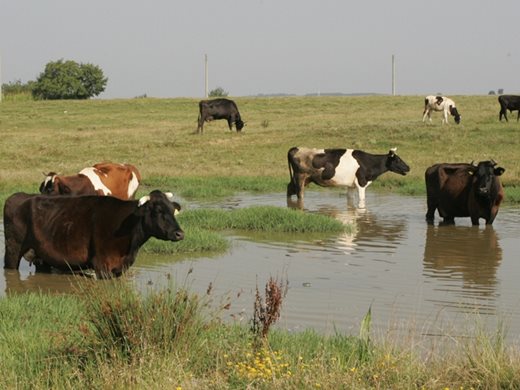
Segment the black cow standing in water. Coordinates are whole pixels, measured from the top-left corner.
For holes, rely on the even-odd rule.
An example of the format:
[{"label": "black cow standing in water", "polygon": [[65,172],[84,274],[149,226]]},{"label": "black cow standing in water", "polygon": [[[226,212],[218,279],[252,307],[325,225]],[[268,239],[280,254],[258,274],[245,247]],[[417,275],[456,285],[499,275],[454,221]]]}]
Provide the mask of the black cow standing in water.
[{"label": "black cow standing in water", "polygon": [[435,211],[438,210],[439,215],[443,218],[444,224],[454,224],[454,217],[470,217],[473,225],[479,225],[479,218],[485,219],[487,225],[492,225],[504,196],[503,188],[498,177],[502,175],[505,169],[501,167],[496,167],[496,162],[492,161],[481,161],[477,165],[462,163],[444,163],[436,164],[428,168],[425,173],[425,178],[427,193],[427,209],[426,219],[429,224],[433,224]]},{"label": "black cow standing in water", "polygon": [[208,122],[213,120],[226,119],[230,130],[232,130],[232,125],[235,124],[237,132],[242,130],[245,124],[242,120],[236,104],[234,101],[224,98],[218,98],[211,100],[204,100],[199,102],[199,112],[197,132],[202,134],[204,122]]}]

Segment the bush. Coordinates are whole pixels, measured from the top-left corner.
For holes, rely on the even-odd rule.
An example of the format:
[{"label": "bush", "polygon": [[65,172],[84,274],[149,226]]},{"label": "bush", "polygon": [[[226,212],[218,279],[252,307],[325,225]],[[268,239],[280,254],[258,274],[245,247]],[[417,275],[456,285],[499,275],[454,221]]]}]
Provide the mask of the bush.
[{"label": "bush", "polygon": [[228,96],[228,92],[226,91],[221,87],[217,87],[209,92],[209,97],[224,97]]},{"label": "bush", "polygon": [[104,77],[102,70],[98,66],[91,64],[79,64],[74,61],[61,59],[55,62],[49,62],[34,84],[32,91],[34,99],[46,99],[50,100],[65,99],[86,99],[98,95],[105,90],[108,79]]}]

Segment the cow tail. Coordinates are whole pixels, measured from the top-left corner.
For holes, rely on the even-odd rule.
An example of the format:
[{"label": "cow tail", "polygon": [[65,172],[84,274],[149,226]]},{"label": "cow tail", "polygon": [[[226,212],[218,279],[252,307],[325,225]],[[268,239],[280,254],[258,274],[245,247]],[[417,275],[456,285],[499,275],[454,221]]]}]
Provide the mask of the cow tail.
[{"label": "cow tail", "polygon": [[288,152],[288,167],[290,175],[290,182],[295,187],[293,188],[298,188],[294,175],[294,169],[292,163],[293,157],[294,159],[294,154],[298,151],[298,147],[292,147]]}]

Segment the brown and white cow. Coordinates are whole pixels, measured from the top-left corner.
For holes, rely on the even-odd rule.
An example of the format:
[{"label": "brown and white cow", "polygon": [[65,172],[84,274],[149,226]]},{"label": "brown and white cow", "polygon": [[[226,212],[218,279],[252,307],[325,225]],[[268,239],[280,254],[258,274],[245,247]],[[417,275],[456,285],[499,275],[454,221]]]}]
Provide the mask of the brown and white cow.
[{"label": "brown and white cow", "polygon": [[358,208],[365,208],[365,190],[375,179],[385,172],[389,171],[404,175],[411,169],[396,153],[396,149],[391,149],[388,154],[378,155],[368,153],[360,150],[348,149],[314,149],[299,147],[293,147],[288,152],[288,161],[290,177],[290,181],[287,186],[287,198],[297,194],[298,200],[303,200],[305,187],[311,182],[325,187],[336,186],[356,187],[358,191]]},{"label": "brown and white cow", "polygon": [[133,198],[140,184],[141,176],[136,167],[130,164],[122,164],[105,162],[96,164],[94,166],[85,168],[75,175],[67,176],[59,175],[53,172],[46,174],[46,178],[41,184],[39,190],[41,194],[56,195],[93,195],[112,196],[124,200]]},{"label": "brown and white cow", "polygon": [[470,217],[473,225],[479,225],[479,218],[485,219],[487,225],[492,225],[504,196],[504,192],[498,176],[502,175],[505,169],[501,167],[496,167],[496,162],[492,161],[481,161],[477,165],[464,163],[442,163],[431,166],[425,172],[425,178],[427,194],[427,208],[426,219],[429,224],[433,223],[436,209],[446,224],[454,224],[454,217]]},{"label": "brown and white cow", "polygon": [[461,116],[458,111],[456,107],[455,103],[452,99],[442,96],[435,96],[431,95],[425,97],[425,104],[423,114],[423,121],[424,123],[428,117],[429,122],[432,123],[431,114],[434,111],[438,111],[442,112],[442,124],[448,124],[448,116],[452,115],[456,124],[459,124],[461,120]]},{"label": "brown and white cow", "polygon": [[173,195],[156,190],[138,200],[122,200],[108,196],[53,196],[18,193],[11,195],[6,201],[4,207],[4,221],[5,249],[4,268],[18,270],[21,258],[30,253],[29,261],[36,257],[39,265],[49,266],[64,269],[93,269],[98,277],[119,276],[134,263],[139,249],[151,236],[162,240],[177,241],[184,239],[184,234],[174,216],[180,208],[179,204],[173,201]]}]

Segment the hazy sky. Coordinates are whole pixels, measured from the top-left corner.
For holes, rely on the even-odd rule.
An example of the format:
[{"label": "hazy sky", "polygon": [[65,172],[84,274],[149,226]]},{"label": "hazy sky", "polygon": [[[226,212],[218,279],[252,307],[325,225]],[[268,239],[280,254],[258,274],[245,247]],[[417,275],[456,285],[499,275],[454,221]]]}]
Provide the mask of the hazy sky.
[{"label": "hazy sky", "polygon": [[156,97],[202,97],[204,93],[204,54],[209,56],[209,89],[221,86],[233,96],[278,93],[302,94],[319,92],[370,93],[391,93],[391,55],[396,54],[396,94],[484,94],[502,87],[506,93],[520,93],[520,0],[464,0],[442,1],[396,0],[363,1],[337,0],[153,0],[145,1],[123,0],[0,0],[0,47],[2,82],[35,80],[48,62],[62,59],[99,65],[109,80],[102,98],[133,97],[144,94]]}]

